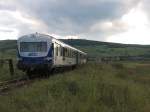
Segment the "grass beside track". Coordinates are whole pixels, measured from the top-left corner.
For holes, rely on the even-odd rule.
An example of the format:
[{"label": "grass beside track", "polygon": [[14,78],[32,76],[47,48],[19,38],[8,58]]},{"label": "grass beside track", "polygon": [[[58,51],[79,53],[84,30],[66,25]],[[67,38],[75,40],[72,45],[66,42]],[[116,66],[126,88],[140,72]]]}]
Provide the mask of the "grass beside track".
[{"label": "grass beside track", "polygon": [[[25,76],[25,73],[21,72],[23,71],[18,70],[16,65],[17,61],[14,59],[13,58],[14,72],[15,72],[13,76],[12,77],[9,70],[9,66],[8,62],[2,63],[0,63],[0,82],[11,80],[18,78],[23,78],[21,77]],[[5,59],[7,59],[6,57]]]},{"label": "grass beside track", "polygon": [[150,83],[150,63],[135,63],[122,63],[98,64],[90,63],[86,65],[81,66],[76,69],[72,71],[66,72],[61,74],[61,73],[54,75],[47,79],[38,80],[30,85],[25,86],[21,88],[15,89],[5,96],[0,96],[0,111],[3,112],[150,112],[150,87],[149,89]]}]

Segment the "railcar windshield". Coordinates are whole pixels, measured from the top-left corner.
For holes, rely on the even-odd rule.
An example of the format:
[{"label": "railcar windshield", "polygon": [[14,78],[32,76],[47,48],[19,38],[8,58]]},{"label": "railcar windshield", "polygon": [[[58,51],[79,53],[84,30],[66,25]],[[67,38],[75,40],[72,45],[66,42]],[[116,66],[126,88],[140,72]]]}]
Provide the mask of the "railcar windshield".
[{"label": "railcar windshield", "polygon": [[21,42],[20,45],[20,52],[46,52],[47,50],[47,42]]}]

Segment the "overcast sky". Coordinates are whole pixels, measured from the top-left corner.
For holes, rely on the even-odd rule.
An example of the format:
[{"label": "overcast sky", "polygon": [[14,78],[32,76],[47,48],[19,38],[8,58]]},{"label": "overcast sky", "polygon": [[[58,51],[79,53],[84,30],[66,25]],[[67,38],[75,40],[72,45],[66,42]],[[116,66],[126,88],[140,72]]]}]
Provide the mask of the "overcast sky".
[{"label": "overcast sky", "polygon": [[131,43],[138,44],[150,44],[150,0],[0,0],[0,40],[9,39],[16,39],[20,36],[26,34],[37,32],[49,34],[58,38],[80,38],[94,40],[111,42],[115,42],[133,44]]}]

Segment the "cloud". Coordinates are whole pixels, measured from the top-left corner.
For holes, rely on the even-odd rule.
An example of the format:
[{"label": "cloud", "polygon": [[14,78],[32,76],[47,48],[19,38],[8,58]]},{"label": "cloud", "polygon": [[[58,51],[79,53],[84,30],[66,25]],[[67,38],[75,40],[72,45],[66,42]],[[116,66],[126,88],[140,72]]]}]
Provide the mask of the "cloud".
[{"label": "cloud", "polygon": [[100,23],[104,24],[106,24],[102,22],[109,21],[114,22],[113,24],[113,28],[112,28],[108,30],[113,30],[111,32],[121,30],[119,31],[124,30],[124,28],[118,29],[115,25],[119,26],[119,23],[121,27],[121,23],[117,22],[122,16],[125,13],[132,7],[139,2],[136,1],[138,0],[130,0],[127,5],[127,3],[122,1],[116,0],[92,0],[94,1],[88,0],[75,0],[77,1],[64,0],[58,1],[60,0],[37,0],[39,1],[32,0],[34,1],[27,0],[23,0],[19,2],[20,10],[24,11],[30,15],[31,15],[37,18],[42,21],[46,24],[48,28],[48,32],[53,33],[64,36],[71,35],[83,35],[88,38],[93,39],[93,38],[101,40],[105,40],[105,39],[104,35],[108,35],[106,33],[108,32],[106,29],[106,31],[99,29],[99,31],[98,32],[94,31],[91,27]]},{"label": "cloud", "polygon": [[[148,12],[149,8],[148,4],[148,0],[124,0],[126,1],[120,0],[60,0],[5,0],[1,0],[0,3],[0,28],[3,27],[3,29],[7,29],[13,32],[17,31],[16,35],[20,36],[26,34],[35,32],[39,32],[43,33],[52,34],[58,37],[67,37],[71,36],[73,38],[84,38],[98,40],[107,41],[109,36],[115,35],[126,32],[129,30],[130,24],[129,26],[127,20],[124,21],[122,18],[127,14],[135,7],[140,3],[142,4],[144,10]],[[0,30],[0,32],[5,32],[4,30]],[[14,29],[16,30],[11,30]]]},{"label": "cloud", "polygon": [[60,0],[62,1],[56,0],[37,0],[39,1],[33,0],[34,1],[26,0],[22,0],[18,2],[19,6],[19,10],[22,10],[20,11],[25,12],[45,22],[45,23],[49,28],[49,32],[53,32],[61,35],[72,34],[79,34],[87,32],[90,28],[90,26],[98,22],[98,21],[102,21],[108,19],[110,20],[113,19],[120,17],[125,11],[125,9],[120,10],[121,8],[124,4],[121,2],[117,2],[109,0],[108,1],[100,0],[94,0],[93,2],[84,0],[80,1],[80,0],[73,1],[67,0]]},{"label": "cloud", "polygon": [[123,32],[117,32],[116,34],[112,35],[110,35],[107,39],[107,41],[112,42],[118,42],[130,44],[134,43],[139,44],[149,44],[150,42],[150,21],[148,15],[143,8],[143,4],[141,1],[137,6],[131,9],[130,10],[130,11],[122,16],[121,21],[121,22],[125,23],[126,27],[127,25],[127,30],[126,30]]},{"label": "cloud", "polygon": [[[20,35],[26,34],[28,33],[32,33],[36,31],[41,31],[41,32],[46,30],[47,29],[44,23],[43,22],[31,17],[23,16],[27,14],[24,14],[16,10],[17,11],[5,10],[0,10],[0,32],[1,34],[0,39],[6,39],[4,38],[9,39],[16,38]],[[16,36],[17,37],[12,36],[12,34]],[[10,36],[9,34],[10,32]],[[6,33],[6,37],[5,35]],[[43,29],[45,30],[42,30]]]}]

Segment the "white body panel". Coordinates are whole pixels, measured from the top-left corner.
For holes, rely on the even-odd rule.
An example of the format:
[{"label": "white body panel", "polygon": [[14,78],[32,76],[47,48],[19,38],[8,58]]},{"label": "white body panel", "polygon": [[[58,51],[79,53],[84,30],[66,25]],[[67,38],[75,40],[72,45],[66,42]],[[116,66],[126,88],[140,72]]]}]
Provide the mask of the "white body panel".
[{"label": "white body panel", "polygon": [[56,51],[56,47],[60,48],[61,47],[65,47],[66,48],[67,47],[73,50],[77,50],[75,48],[71,47],[64,43],[56,39],[51,40],[53,41],[54,47],[54,62],[53,60],[54,64],[53,62],[54,66],[59,67],[66,65],[65,66],[75,65],[76,63],[76,59],[75,58],[65,57],[61,56],[61,54],[59,51],[57,56],[56,53],[57,55]]}]

